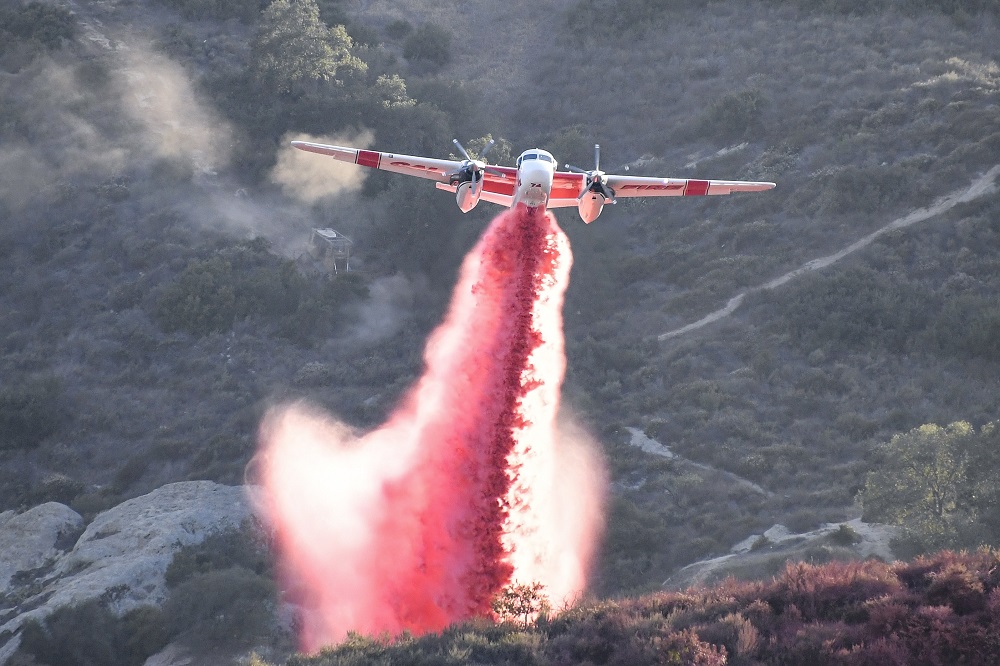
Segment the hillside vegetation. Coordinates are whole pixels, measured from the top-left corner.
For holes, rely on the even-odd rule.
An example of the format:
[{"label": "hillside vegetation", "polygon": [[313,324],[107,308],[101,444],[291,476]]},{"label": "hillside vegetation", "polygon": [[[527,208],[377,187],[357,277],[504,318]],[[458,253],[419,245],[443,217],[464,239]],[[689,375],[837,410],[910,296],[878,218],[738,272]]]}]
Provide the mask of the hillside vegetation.
[{"label": "hillside vegetation", "polygon": [[[755,196],[623,202],[586,227],[571,210],[558,213],[576,257],[566,308],[567,355],[566,408],[601,440],[614,481],[608,525],[592,591],[601,597],[658,588],[672,572],[780,522],[797,531],[858,516],[860,492],[866,517],[905,523],[913,518],[871,504],[870,487],[892,472],[885,447],[925,426],[967,422],[971,442],[992,441],[1000,358],[1000,195],[994,190],[909,228],[891,231],[834,265],[749,296],[721,322],[661,342],[659,337],[722,307],[731,297],[836,251],[1000,165],[1000,31],[994,3],[897,1],[611,2],[554,0],[465,12],[430,1],[348,3],[337,0],[122,0],[61,5],[17,2],[0,12],[0,434],[0,510],[64,501],[86,517],[175,479],[241,483],[263,410],[276,401],[306,397],[362,430],[380,422],[420,371],[421,346],[445,307],[459,261],[496,209],[485,204],[463,217],[451,198],[422,182],[372,172],[360,183],[331,175],[323,195],[304,195],[277,171],[289,139],[302,133],[404,153],[447,156],[454,136],[472,145],[490,135],[506,142],[497,159],[540,144],[562,161],[587,166],[599,141],[605,169],[639,174],[775,180],[779,188]],[[908,524],[906,552],[997,543],[980,490],[996,494],[996,476],[967,476],[946,515],[950,532]],[[320,276],[298,262],[312,227],[332,226],[354,240],[356,274]],[[687,459],[740,475],[764,491],[645,453],[629,444],[635,426]],[[971,443],[961,470],[983,464]]]},{"label": "hillside vegetation", "polygon": [[457,626],[439,635],[388,642],[356,636],[314,658],[293,658],[287,664],[318,666],[357,664],[666,664],[712,666],[727,664],[808,664],[815,665],[997,663],[1000,611],[996,554],[985,551],[970,555],[942,554],[907,564],[887,565],[879,562],[791,565],[770,583],[740,583],[731,580],[715,587],[657,594],[630,600],[596,602],[526,625],[513,622]]}]

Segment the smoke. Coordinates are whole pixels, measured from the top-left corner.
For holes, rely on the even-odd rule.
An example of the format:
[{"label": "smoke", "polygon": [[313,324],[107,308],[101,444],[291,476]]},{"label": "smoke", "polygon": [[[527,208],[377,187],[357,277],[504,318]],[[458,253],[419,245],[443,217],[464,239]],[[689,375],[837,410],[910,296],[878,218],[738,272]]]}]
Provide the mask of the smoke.
[{"label": "smoke", "polygon": [[264,491],[258,500],[259,512],[275,533],[287,595],[302,608],[301,648],[311,652],[345,637],[349,630],[372,634],[436,631],[465,618],[490,615],[490,600],[509,582],[541,582],[554,604],[571,603],[585,589],[586,575],[601,524],[604,478],[598,454],[578,431],[558,425],[560,391],[565,369],[561,312],[571,261],[568,242],[550,214],[537,214],[522,207],[498,216],[464,261],[448,314],[426,344],[424,374],[385,425],[361,437],[330,417],[299,403],[274,409],[263,420],[256,464]]},{"label": "smoke", "polygon": [[282,140],[282,146],[278,154],[277,162],[271,173],[271,181],[281,186],[285,193],[303,203],[312,204],[326,197],[357,191],[361,187],[365,175],[364,170],[354,165],[325,157],[319,157],[293,148],[290,144],[292,140],[298,140],[368,149],[374,141],[374,135],[367,129],[354,134],[344,134],[328,137],[297,133],[288,133]]},{"label": "smoke", "polygon": [[200,101],[186,72],[179,65],[149,49],[134,37],[108,41],[107,50],[90,60],[82,62],[70,53],[59,53],[40,59],[16,74],[0,77],[0,97],[5,100],[3,120],[24,129],[11,135],[0,147],[0,197],[11,205],[20,206],[44,196],[62,182],[79,183],[111,178],[157,159],[169,159],[184,166],[196,174],[212,174],[227,164],[232,140],[230,127],[207,105]]},{"label": "smoke", "polygon": [[387,339],[396,334],[412,315],[421,291],[429,289],[426,279],[420,276],[410,277],[400,274],[376,278],[368,284],[368,299],[355,307],[350,318],[352,322],[348,329],[349,338],[369,344],[373,341]]},{"label": "smoke", "polygon": [[63,182],[98,174],[116,173],[126,164],[128,152],[98,121],[103,106],[91,92],[78,83],[75,68],[52,60],[41,60],[38,64],[17,74],[0,77],[0,99],[4,100],[2,121],[20,130],[7,134],[8,139],[0,144],[0,200],[16,209],[45,196],[51,196],[52,190]]},{"label": "smoke", "polygon": [[180,160],[190,166],[196,173],[213,175],[228,163],[232,139],[230,127],[208,106],[199,101],[189,77],[180,65],[135,43],[119,49],[123,66],[117,73],[117,84],[124,108],[140,130],[134,138],[145,152],[150,152],[157,157]]},{"label": "smoke", "polygon": [[[314,159],[289,147],[290,135],[284,143],[274,175],[283,192],[248,189],[228,172],[237,132],[199,91],[195,79],[183,65],[156,51],[147,38],[127,27],[88,20],[85,11],[81,18],[82,35],[76,47],[41,56],[18,71],[0,77],[0,210],[18,210],[64,196],[67,191],[95,186],[119,177],[128,183],[131,213],[141,218],[143,211],[170,208],[200,228],[268,238],[276,251],[295,259],[306,249],[310,228],[329,224],[323,213],[305,206],[326,195],[349,192],[359,187],[365,170],[327,158]],[[338,228],[366,213],[365,206],[351,200],[337,203]],[[363,131],[354,136],[330,137],[354,145],[369,145],[372,133]]]}]

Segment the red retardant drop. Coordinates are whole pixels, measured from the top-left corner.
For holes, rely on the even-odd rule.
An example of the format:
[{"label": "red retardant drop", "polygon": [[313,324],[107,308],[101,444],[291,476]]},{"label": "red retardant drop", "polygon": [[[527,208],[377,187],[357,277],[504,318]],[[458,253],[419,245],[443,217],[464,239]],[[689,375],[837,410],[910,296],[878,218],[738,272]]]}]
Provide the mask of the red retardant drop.
[{"label": "red retardant drop", "polygon": [[298,403],[270,410],[261,426],[257,467],[262,490],[257,499],[260,515],[274,532],[286,598],[300,609],[301,648],[308,653],[342,640],[350,630],[372,635],[436,632],[457,621],[491,614],[491,601],[508,583],[540,583],[556,609],[573,602],[585,589],[587,571],[602,522],[604,471],[599,457],[586,437],[556,423],[565,368],[562,305],[572,259],[568,241],[551,215],[520,207],[497,216],[464,261],[448,314],[426,344],[424,373],[385,425],[363,437],[314,409]]}]

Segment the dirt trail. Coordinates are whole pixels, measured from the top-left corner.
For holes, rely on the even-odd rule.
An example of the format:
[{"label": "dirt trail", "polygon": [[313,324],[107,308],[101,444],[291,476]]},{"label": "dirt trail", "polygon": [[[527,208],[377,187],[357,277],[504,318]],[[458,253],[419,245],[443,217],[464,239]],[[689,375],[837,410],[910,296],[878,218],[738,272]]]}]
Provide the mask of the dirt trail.
[{"label": "dirt trail", "polygon": [[630,444],[650,454],[659,456],[678,461],[702,471],[720,475],[736,485],[741,486],[773,499],[774,494],[755,483],[731,472],[685,458],[675,453],[667,446],[649,437],[641,430],[637,428],[629,427],[625,429],[630,433]]},{"label": "dirt trail", "polygon": [[995,190],[995,180],[1000,176],[1000,165],[994,167],[974,181],[969,187],[954,192],[939,199],[929,207],[915,210],[908,215],[897,219],[837,252],[833,254],[810,261],[800,267],[761,285],[752,288],[730,299],[724,307],[692,323],[658,336],[658,340],[662,341],[677,337],[717,321],[733,313],[741,304],[746,295],[776,288],[808,272],[819,270],[837,262],[854,252],[869,245],[880,236],[890,231],[907,227],[940,214],[960,203],[968,202]]}]

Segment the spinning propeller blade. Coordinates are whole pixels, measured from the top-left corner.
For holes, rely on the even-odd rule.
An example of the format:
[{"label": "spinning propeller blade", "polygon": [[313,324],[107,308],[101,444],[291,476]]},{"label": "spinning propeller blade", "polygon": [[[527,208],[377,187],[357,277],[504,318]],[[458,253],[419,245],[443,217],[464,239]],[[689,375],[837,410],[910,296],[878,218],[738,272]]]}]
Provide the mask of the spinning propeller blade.
[{"label": "spinning propeller blade", "polygon": [[607,186],[607,180],[604,172],[600,170],[600,148],[599,144],[595,144],[594,149],[594,159],[595,165],[593,170],[585,170],[565,163],[564,167],[568,170],[575,173],[580,173],[585,175],[584,184],[578,196],[578,199],[582,198],[588,191],[596,191],[603,195],[608,200],[613,202],[614,198],[613,194]]},{"label": "spinning propeller blade", "polygon": [[490,167],[485,160],[487,154],[497,142],[492,137],[481,152],[479,160],[474,160],[463,146],[457,139],[453,139],[453,143],[465,160],[459,168],[447,174],[450,179],[461,178],[462,181],[467,180],[476,183],[482,180],[481,174],[485,172],[504,177],[506,176],[503,172]]}]

